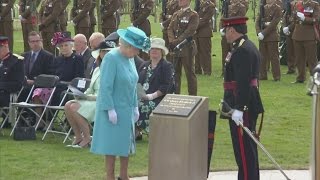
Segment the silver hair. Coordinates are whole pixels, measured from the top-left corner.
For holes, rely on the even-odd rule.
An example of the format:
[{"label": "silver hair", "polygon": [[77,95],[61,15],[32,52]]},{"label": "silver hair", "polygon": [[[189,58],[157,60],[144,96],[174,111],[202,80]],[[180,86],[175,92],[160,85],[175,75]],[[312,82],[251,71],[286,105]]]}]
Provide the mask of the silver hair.
[{"label": "silver hair", "polygon": [[120,37],[119,40],[119,45],[124,47],[127,48],[134,47],[126,41]]}]

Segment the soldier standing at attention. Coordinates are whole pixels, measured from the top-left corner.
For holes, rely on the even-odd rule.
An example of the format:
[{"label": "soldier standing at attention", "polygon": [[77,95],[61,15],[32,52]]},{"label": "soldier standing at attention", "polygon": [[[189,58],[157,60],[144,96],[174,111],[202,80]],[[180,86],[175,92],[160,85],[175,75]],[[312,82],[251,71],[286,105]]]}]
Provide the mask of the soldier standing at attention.
[{"label": "soldier standing at attention", "polygon": [[133,3],[133,8],[131,16],[131,22],[133,26],[138,28],[144,31],[149,38],[151,34],[151,28],[149,20],[147,19],[151,12],[153,8],[154,4],[153,0],[135,0],[134,5]]},{"label": "soldier standing at attention", "polygon": [[61,0],[62,6],[61,10],[62,10],[59,16],[60,23],[59,21],[60,26],[60,30],[63,32],[67,31],[68,14],[67,7],[70,2],[70,0]]},{"label": "soldier standing at attention", "polygon": [[92,0],[91,8],[89,12],[90,20],[90,26],[89,31],[90,37],[92,33],[95,32],[95,25],[97,24],[97,20],[96,19],[95,14],[96,0]]},{"label": "soldier standing at attention", "polygon": [[293,83],[303,83],[306,79],[306,63],[308,66],[310,74],[316,65],[317,61],[317,50],[316,41],[319,40],[319,34],[318,30],[315,30],[315,26],[319,20],[319,3],[315,1],[311,0],[300,0],[295,3],[292,15],[293,23],[289,27],[285,27],[283,30],[286,35],[293,31],[292,38],[294,41],[295,60],[297,67],[298,71],[298,75]]},{"label": "soldier standing at attention", "polygon": [[199,23],[198,28],[195,35],[195,40],[197,47],[198,52],[197,53],[195,57],[195,73],[197,74],[201,74],[208,75],[210,76],[212,72],[211,67],[211,41],[213,24],[212,19],[213,14],[214,16],[215,10],[215,5],[210,1],[212,0],[200,0],[200,5],[199,10],[197,10],[199,17]]},{"label": "soldier standing at attention", "polygon": [[[230,4],[226,5],[228,6],[223,7],[222,18],[228,18],[238,16],[245,16],[248,9],[248,4],[247,0],[240,0],[242,1],[236,0],[230,0]],[[230,44],[228,44],[224,35],[225,35],[224,29],[222,28],[221,21],[219,26],[220,28],[220,32],[222,37],[221,41],[222,59],[222,77],[224,73],[224,68],[225,60],[227,56],[228,52],[232,51],[231,50],[231,48]]]},{"label": "soldier standing at attention", "polygon": [[102,30],[102,34],[106,35],[104,36],[106,37],[113,32],[115,32],[118,28],[120,22],[118,22],[117,17],[117,11],[120,7],[120,1],[118,0],[102,0],[100,9],[101,15],[101,20],[102,26],[101,24]]},{"label": "soldier standing at attention", "polygon": [[74,26],[75,32],[75,34],[83,34],[85,35],[88,40],[90,36],[89,32],[90,26],[90,19],[89,12],[91,8],[91,6],[92,0],[74,0],[73,6],[71,12],[71,21]]},{"label": "soldier standing at attention", "polygon": [[[287,57],[286,62],[287,60],[288,71],[284,74],[294,74],[296,71],[295,55],[293,42],[292,37],[292,33],[285,34],[284,30],[284,27],[283,29],[283,31],[286,36],[286,51]],[[284,13],[282,23],[283,21],[283,26],[288,28],[289,25],[293,23],[292,12],[292,10],[295,4],[295,1],[293,0],[290,2],[290,0],[288,0],[289,2],[286,2],[289,4],[286,4],[286,12]]]},{"label": "soldier standing at attention", "polygon": [[276,0],[266,0],[266,5],[264,5],[264,14],[259,13],[256,20],[256,32],[258,37],[259,43],[259,52],[260,50],[262,60],[260,69],[260,73],[259,80],[267,80],[267,62],[271,62],[271,66],[272,70],[273,78],[274,81],[280,81],[281,75],[280,70],[279,53],[278,49],[279,35],[277,26],[281,19],[282,14],[281,7],[277,4]]},{"label": "soldier standing at attention", "polygon": [[19,0],[19,18],[21,22],[22,31],[24,44],[24,52],[29,51],[30,49],[28,41],[28,36],[31,31],[35,31],[37,27],[37,7],[36,0]]},{"label": "soldier standing at attention", "polygon": [[13,52],[13,23],[12,10],[15,0],[0,0],[0,35],[6,36],[9,40],[10,43],[9,46],[10,51]]},{"label": "soldier standing at attention", "polygon": [[62,10],[62,5],[61,0],[43,0],[39,12],[40,23],[39,26],[39,30],[43,39],[43,48],[53,54],[55,54],[55,48],[51,43],[51,38],[53,37],[54,33],[60,31],[59,17],[60,13]]},{"label": "soldier standing at attention", "polygon": [[160,15],[161,20],[159,21],[161,21],[160,25],[162,29],[163,34],[163,38],[165,41],[167,49],[168,47],[169,49],[169,44],[168,40],[167,29],[171,20],[172,15],[177,11],[180,9],[178,2],[178,0],[169,0],[167,3],[166,8],[166,12],[162,12],[161,17]]},{"label": "soldier standing at attention", "polygon": [[264,111],[260,96],[258,89],[258,82],[260,62],[260,54],[257,48],[252,41],[249,40],[247,36],[247,28],[246,21],[249,19],[246,17],[234,17],[230,18],[223,18],[222,22],[226,32],[225,36],[228,43],[231,43],[233,49],[226,60],[224,79],[224,101],[234,110],[231,117],[229,118],[229,124],[235,159],[238,167],[238,180],[259,180],[260,177],[259,172],[259,167],[257,145],[242,129],[240,122],[252,132],[255,132],[258,115]]},{"label": "soldier standing at attention", "polygon": [[[184,68],[187,79],[188,87],[188,91],[189,95],[197,95],[197,79],[194,70],[194,57],[197,50],[193,37],[198,27],[199,21],[199,17],[197,13],[190,8],[190,0],[179,0],[179,6],[181,9],[173,14],[171,21],[168,28],[168,32],[169,46],[171,53],[175,47],[182,42],[188,42],[182,46],[178,52],[174,52],[173,56],[173,63],[175,70],[176,94],[180,94],[181,86],[181,77],[182,65]],[[187,39],[189,41],[183,41]]]}]

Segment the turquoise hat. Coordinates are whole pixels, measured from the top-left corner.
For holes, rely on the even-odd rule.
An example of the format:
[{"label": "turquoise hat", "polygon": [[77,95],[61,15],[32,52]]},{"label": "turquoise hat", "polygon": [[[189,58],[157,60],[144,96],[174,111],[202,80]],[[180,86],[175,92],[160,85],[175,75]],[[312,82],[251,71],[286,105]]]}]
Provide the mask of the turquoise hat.
[{"label": "turquoise hat", "polygon": [[134,47],[142,50],[143,51],[148,52],[150,49],[150,40],[142,30],[138,28],[134,27],[129,27],[126,29],[118,29],[117,32],[121,39],[122,39]]}]

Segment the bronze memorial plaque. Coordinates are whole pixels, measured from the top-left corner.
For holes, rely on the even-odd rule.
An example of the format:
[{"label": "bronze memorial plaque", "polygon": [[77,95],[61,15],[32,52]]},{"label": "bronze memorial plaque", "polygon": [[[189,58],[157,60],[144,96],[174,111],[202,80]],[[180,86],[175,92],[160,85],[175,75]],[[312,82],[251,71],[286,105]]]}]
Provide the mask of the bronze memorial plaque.
[{"label": "bronze memorial plaque", "polygon": [[182,116],[186,117],[190,115],[190,114],[193,110],[198,104],[201,100],[202,99],[201,97],[193,96],[177,95],[171,94],[167,94],[163,99],[153,111],[154,114],[165,114],[169,115]]}]

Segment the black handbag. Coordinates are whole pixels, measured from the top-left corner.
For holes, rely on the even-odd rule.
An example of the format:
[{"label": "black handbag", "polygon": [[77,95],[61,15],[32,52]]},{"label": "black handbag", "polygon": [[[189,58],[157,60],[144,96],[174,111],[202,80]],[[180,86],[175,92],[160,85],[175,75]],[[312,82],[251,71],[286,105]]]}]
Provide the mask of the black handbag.
[{"label": "black handbag", "polygon": [[35,128],[33,127],[16,127],[14,130],[14,134],[13,139],[16,140],[34,140],[36,139],[36,135]]}]

